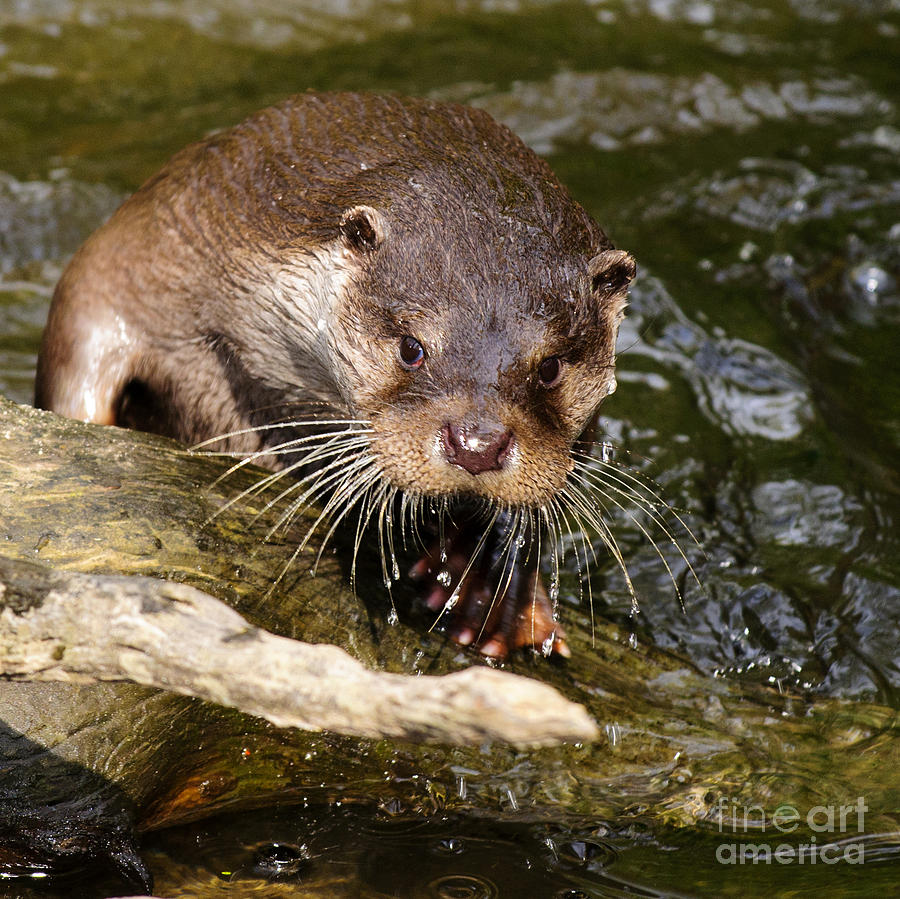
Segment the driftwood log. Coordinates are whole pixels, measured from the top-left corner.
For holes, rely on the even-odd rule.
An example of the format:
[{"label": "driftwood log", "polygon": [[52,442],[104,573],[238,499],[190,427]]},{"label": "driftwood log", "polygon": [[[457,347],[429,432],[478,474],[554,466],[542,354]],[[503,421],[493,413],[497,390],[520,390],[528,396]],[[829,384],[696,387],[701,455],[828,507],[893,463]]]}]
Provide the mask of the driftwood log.
[{"label": "driftwood log", "polygon": [[0,558],[0,673],[4,678],[70,681],[125,681],[193,696],[267,719],[277,726],[329,731],[361,737],[471,744],[497,739],[526,747],[597,738],[598,730],[584,709],[537,681],[480,666],[441,676],[418,677],[370,671],[335,645],[302,643],[257,629],[225,604],[194,588],[148,578],[101,576],[52,571],[35,565]]}]

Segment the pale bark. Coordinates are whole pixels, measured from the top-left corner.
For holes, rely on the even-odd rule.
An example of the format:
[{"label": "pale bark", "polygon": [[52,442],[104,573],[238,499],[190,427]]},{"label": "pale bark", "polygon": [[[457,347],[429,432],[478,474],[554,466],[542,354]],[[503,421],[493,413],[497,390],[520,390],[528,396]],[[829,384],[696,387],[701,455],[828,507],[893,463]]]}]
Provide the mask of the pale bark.
[{"label": "pale bark", "polygon": [[278,726],[331,731],[355,736],[466,744],[499,739],[516,745],[533,746],[595,739],[598,730],[584,709],[541,682],[480,666],[442,676],[408,676],[370,671],[337,646],[297,642],[256,628],[223,603],[191,587],[148,578],[87,575],[55,571],[24,562],[0,559],[0,674],[5,677],[71,681],[122,680],[193,696],[263,717]]}]

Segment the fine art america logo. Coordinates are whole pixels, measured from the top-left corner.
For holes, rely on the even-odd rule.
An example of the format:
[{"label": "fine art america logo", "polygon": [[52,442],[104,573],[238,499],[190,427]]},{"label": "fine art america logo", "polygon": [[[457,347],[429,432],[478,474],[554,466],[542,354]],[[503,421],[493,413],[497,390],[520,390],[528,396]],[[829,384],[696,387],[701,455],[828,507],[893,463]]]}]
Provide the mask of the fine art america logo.
[{"label": "fine art america logo", "polygon": [[[863,797],[858,797],[853,805],[820,805],[812,807],[804,814],[792,804],[782,804],[768,817],[761,806],[742,806],[728,797],[721,797],[717,806],[720,833],[729,832],[734,835],[767,835],[774,842],[723,842],[716,849],[716,860],[721,864],[834,864],[841,862],[848,864],[864,864],[864,842],[855,840],[852,835],[864,833],[864,816],[869,810]],[[812,834],[804,842],[773,844],[779,834],[793,834],[801,828]]]}]

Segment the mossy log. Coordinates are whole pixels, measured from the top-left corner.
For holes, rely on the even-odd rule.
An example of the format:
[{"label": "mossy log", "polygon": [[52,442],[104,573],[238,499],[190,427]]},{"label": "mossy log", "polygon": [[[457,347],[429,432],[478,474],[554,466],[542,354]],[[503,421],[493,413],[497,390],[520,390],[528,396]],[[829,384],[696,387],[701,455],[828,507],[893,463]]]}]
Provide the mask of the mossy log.
[{"label": "mossy log", "polygon": [[[716,822],[721,798],[769,809],[789,797],[797,807],[813,807],[823,795],[869,798],[871,827],[888,826],[899,756],[896,712],[870,704],[808,700],[704,677],[685,660],[643,646],[636,651],[615,627],[590,620],[589,610],[567,609],[565,622],[573,656],[565,665],[523,656],[498,673],[425,627],[413,627],[407,613],[393,625],[379,576],[376,590],[356,598],[346,587],[341,553],[323,555],[314,578],[298,563],[273,584],[295,550],[300,530],[263,539],[274,519],[263,493],[222,508],[259,476],[245,470],[217,482],[228,461],[193,455],[167,440],[115,429],[89,426],[0,400],[0,553],[8,558],[6,603],[21,626],[25,607],[56,591],[57,612],[71,630],[46,646],[32,643],[43,671],[73,677],[103,659],[98,633],[117,646],[111,667],[92,676],[128,676],[134,683],[55,683],[0,681],[0,864],[58,863],[68,850],[74,864],[85,851],[109,855],[127,870],[136,865],[129,829],[159,827],[267,796],[390,804],[413,811],[483,809],[495,814],[590,821],[625,814],[677,823]],[[186,688],[150,673],[145,644],[130,647],[110,606],[81,634],[62,593],[96,602],[113,579],[124,576],[136,641],[157,614],[198,613],[200,620],[226,628],[208,646],[243,653],[243,640],[263,650],[278,636],[340,647],[362,665],[362,678],[448,673],[469,668],[512,711],[511,672],[530,674],[534,688],[554,687],[601,725],[602,739],[526,751],[497,739],[474,750],[446,743],[424,749],[411,743],[278,728],[256,716],[264,712],[280,723],[333,727],[328,717],[306,719],[302,695],[281,682],[277,704],[294,702],[292,721],[253,704],[261,695],[253,688],[234,700],[252,715],[142,684]],[[204,698],[222,701],[222,681],[196,656],[206,641],[197,637],[155,645]],[[445,740],[448,732],[432,719],[446,707],[407,698],[408,736]],[[134,612],[136,578],[150,578],[167,611]],[[497,705],[481,708],[471,692],[461,705],[470,722],[497,723]],[[30,638],[6,630],[7,675],[16,674],[13,655]],[[342,672],[356,664],[330,647],[314,647]],[[459,742],[471,742],[496,730],[459,729]],[[534,712],[552,726],[545,692]],[[368,682],[386,696],[398,681]],[[30,577],[39,587],[29,595],[20,585]],[[256,663],[241,655],[239,667],[250,673]],[[542,742],[540,738],[512,737],[516,743]]]}]

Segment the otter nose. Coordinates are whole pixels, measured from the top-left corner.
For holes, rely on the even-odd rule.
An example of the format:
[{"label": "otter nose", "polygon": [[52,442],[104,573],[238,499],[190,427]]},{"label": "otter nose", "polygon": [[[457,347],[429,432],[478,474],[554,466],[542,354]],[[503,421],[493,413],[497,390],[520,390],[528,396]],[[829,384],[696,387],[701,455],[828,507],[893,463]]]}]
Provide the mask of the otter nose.
[{"label": "otter nose", "polygon": [[503,430],[501,425],[495,428],[480,426],[458,426],[447,422],[441,430],[445,454],[449,462],[462,468],[474,475],[489,471],[502,469],[512,444],[513,436],[511,431]]}]

